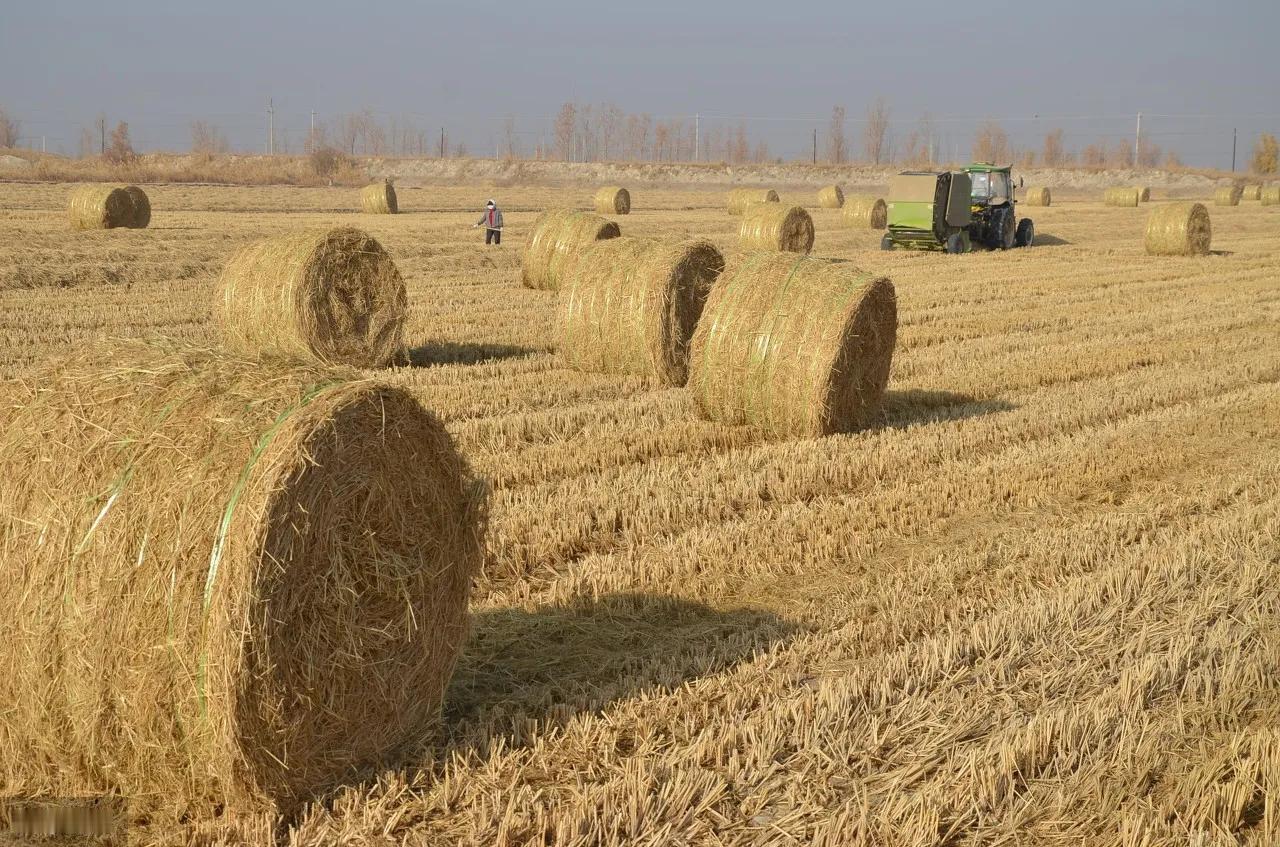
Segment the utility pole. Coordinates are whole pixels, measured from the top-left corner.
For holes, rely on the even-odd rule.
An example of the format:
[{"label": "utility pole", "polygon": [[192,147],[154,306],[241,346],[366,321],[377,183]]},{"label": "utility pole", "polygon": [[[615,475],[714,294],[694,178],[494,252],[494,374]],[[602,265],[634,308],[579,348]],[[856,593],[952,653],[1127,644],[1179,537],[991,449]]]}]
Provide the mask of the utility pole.
[{"label": "utility pole", "polygon": [[1142,113],[1138,111],[1135,136],[1134,153],[1134,167],[1140,166],[1140,147],[1141,131]]},{"label": "utility pole", "polygon": [[700,115],[695,113],[695,162],[700,161]]},{"label": "utility pole", "polygon": [[816,140],[817,136],[817,132],[816,127],[813,131],[813,137],[812,158],[813,164],[816,164],[816,160],[817,144]]},{"label": "utility pole", "polygon": [[1236,168],[1237,142],[1237,129],[1233,128],[1232,160],[1232,172],[1235,172]]},{"label": "utility pole", "polygon": [[269,122],[268,155],[274,155],[274,113],[273,98],[270,98],[267,110]]},{"label": "utility pole", "polygon": [[440,133],[439,152],[440,150],[439,156],[442,160],[445,156],[445,132],[444,127],[441,127]]},{"label": "utility pole", "polygon": [[100,138],[100,155],[105,155],[105,124],[106,122],[105,117],[99,118]]},{"label": "utility pole", "polygon": [[46,136],[42,135],[41,137],[42,147],[42,153],[47,153],[46,140]]}]

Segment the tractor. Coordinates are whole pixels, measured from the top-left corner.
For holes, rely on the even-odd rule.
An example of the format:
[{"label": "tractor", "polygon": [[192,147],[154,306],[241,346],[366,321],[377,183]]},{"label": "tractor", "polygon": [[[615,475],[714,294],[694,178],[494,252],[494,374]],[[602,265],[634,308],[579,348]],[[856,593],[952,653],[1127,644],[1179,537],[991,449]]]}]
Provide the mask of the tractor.
[{"label": "tractor", "polygon": [[1010,167],[1000,167],[987,163],[974,163],[957,172],[906,171],[892,178],[889,193],[887,231],[881,242],[882,249],[889,250],[899,247],[960,253],[969,252],[976,244],[992,249],[1007,249],[1017,246],[1030,247],[1034,241],[1034,223],[1029,219],[1016,220],[1014,195],[1015,188]]}]

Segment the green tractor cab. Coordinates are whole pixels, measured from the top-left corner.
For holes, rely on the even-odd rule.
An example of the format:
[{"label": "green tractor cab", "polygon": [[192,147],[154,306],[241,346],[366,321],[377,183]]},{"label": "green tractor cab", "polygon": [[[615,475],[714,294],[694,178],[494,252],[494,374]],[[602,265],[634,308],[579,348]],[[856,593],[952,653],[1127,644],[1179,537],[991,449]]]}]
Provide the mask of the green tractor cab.
[{"label": "green tractor cab", "polygon": [[1016,220],[1012,168],[977,162],[957,172],[906,171],[892,178],[890,183],[887,228],[881,243],[882,249],[890,250],[899,247],[960,253],[969,252],[975,244],[997,249],[1032,245],[1035,230],[1030,219]]}]

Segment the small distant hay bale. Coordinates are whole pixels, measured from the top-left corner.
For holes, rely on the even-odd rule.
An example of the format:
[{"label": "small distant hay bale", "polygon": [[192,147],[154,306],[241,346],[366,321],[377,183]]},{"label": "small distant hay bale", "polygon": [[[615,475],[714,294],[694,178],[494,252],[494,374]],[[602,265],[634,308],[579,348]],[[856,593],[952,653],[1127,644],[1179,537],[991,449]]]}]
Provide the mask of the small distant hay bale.
[{"label": "small distant hay bale", "polygon": [[1030,206],[1035,206],[1046,207],[1051,206],[1052,201],[1051,192],[1048,187],[1035,187],[1027,190],[1026,203]]},{"label": "small distant hay bale", "polygon": [[739,242],[744,250],[768,250],[808,254],[812,248],[815,234],[812,218],[806,210],[798,206],[784,207],[779,204],[763,203],[750,206],[745,212],[739,228]]},{"label": "small distant hay bale", "polygon": [[1280,205],[1280,184],[1275,185],[1266,185],[1261,187],[1259,194],[1260,201],[1263,206]]},{"label": "small distant hay bale", "polygon": [[6,797],[123,795],[132,814],[170,820],[179,815],[294,808],[363,769],[381,767],[432,730],[467,627],[469,581],[481,561],[481,491],[440,420],[403,388],[361,378],[351,370],[244,359],[175,344],[130,342],[89,349],[41,366],[32,378],[0,383],[5,425],[0,431],[0,466],[23,469],[0,482],[5,579],[0,581],[0,696],[5,704]]},{"label": "small distant hay bale", "polygon": [[564,269],[580,249],[595,241],[620,237],[621,231],[617,223],[590,213],[565,210],[548,210],[539,217],[529,235],[522,259],[522,281],[525,286],[533,289],[556,290],[559,286]]},{"label": "small distant hay bale", "polygon": [[262,355],[362,367],[387,366],[402,349],[407,306],[406,286],[392,258],[375,238],[356,228],[338,228],[305,232],[262,240],[240,250],[226,265],[215,289],[214,312],[224,345],[233,352],[253,356]]},{"label": "small distant hay bale", "polygon": [[1151,255],[1204,255],[1210,252],[1212,234],[1210,217],[1205,206],[1201,203],[1179,202],[1156,206],[1149,217],[1145,235],[1145,251]]},{"label": "small distant hay bale", "polygon": [[749,206],[761,203],[780,203],[779,194],[774,189],[738,188],[730,191],[728,201],[728,214],[735,216],[741,216]]},{"label": "small distant hay bale", "polygon": [[1104,203],[1109,206],[1128,207],[1137,207],[1140,202],[1140,190],[1133,187],[1112,187],[1106,189],[1104,195]]},{"label": "small distant hay bale", "polygon": [[879,410],[887,386],[897,330],[897,311],[894,287],[886,277],[865,273],[848,262],[772,253],[750,254],[724,273],[713,288],[692,340],[688,389],[701,416],[728,425],[748,425],[773,435],[811,437],[852,430],[871,422]]},{"label": "small distant hay bale", "polygon": [[833,185],[822,188],[818,195],[819,207],[837,209],[843,207],[845,200],[844,194],[842,188],[838,185]]},{"label": "small distant hay bale", "polygon": [[124,188],[130,199],[131,207],[130,221],[126,226],[133,228],[148,228],[151,218],[151,206],[148,195],[140,188],[134,185],[129,185]]},{"label": "small distant hay bale", "polygon": [[126,188],[117,186],[91,184],[78,187],[72,192],[69,203],[69,214],[71,226],[78,230],[105,229],[132,226],[134,213],[134,202]]},{"label": "small distant hay bale", "polygon": [[558,316],[559,351],[569,365],[585,371],[640,375],[666,386],[683,386],[687,380],[689,343],[711,287],[725,266],[720,251],[708,241],[696,240],[674,243],[622,237],[589,243],[579,251],[566,272],[560,288]]},{"label": "small distant hay bale", "polygon": [[609,214],[624,215],[629,214],[631,207],[631,198],[628,190],[624,188],[615,186],[607,186],[598,189],[594,197],[594,203],[595,211],[600,214]]},{"label": "small distant hay bale", "polygon": [[364,213],[373,214],[398,214],[398,204],[396,192],[390,179],[364,186],[361,192],[361,205]]},{"label": "small distant hay bale", "polygon": [[1239,205],[1243,193],[1240,186],[1233,185],[1229,186],[1221,186],[1216,189],[1214,196],[1214,203],[1218,206],[1235,206]]},{"label": "small distant hay bale", "polygon": [[846,197],[842,217],[844,222],[852,227],[859,228],[884,229],[887,223],[887,205],[882,198],[862,196]]},{"label": "small distant hay bale", "polygon": [[1138,192],[1138,199],[1140,203],[1149,202],[1151,191],[1148,186],[1136,186],[1135,188]]},{"label": "small distant hay bale", "polygon": [[1261,198],[1261,192],[1262,186],[1259,184],[1249,184],[1242,187],[1242,200],[1249,201],[1259,201]]}]

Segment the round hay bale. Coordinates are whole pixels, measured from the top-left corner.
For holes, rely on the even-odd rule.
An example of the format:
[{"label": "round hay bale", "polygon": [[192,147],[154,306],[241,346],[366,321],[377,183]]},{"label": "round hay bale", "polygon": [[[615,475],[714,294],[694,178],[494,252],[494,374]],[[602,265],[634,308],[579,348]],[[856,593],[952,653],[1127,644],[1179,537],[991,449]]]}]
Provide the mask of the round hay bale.
[{"label": "round hay bale", "polygon": [[594,203],[595,211],[600,214],[609,214],[624,215],[629,214],[631,206],[630,192],[624,188],[613,186],[607,186],[599,189],[594,196]]},{"label": "round hay bale", "polygon": [[1259,184],[1251,184],[1243,186],[1241,199],[1247,201],[1259,201],[1261,198],[1261,192],[1262,186]]},{"label": "round hay bale", "polygon": [[745,212],[739,228],[739,242],[744,250],[768,250],[801,253],[808,253],[812,248],[815,236],[812,218],[807,211],[798,206],[784,207],[778,204],[762,204],[751,205]]},{"label": "round hay bale", "polygon": [[129,185],[124,188],[130,199],[131,207],[130,219],[126,226],[130,228],[148,228],[151,218],[151,205],[147,195],[139,186]]},{"label": "round hay bale", "polygon": [[1262,186],[1259,193],[1259,197],[1261,204],[1265,206],[1276,205],[1280,205],[1280,184],[1276,185],[1270,185]]},{"label": "round hay bale", "polygon": [[0,691],[7,713],[0,726],[6,796],[123,794],[132,809],[204,814],[219,806],[234,809],[289,809],[362,769],[378,765],[431,730],[465,635],[469,581],[481,558],[481,493],[441,422],[406,391],[341,370],[240,359],[171,343],[155,346],[132,342],[83,352],[0,386],[7,424],[0,432],[0,463],[25,469],[0,483],[5,579],[0,580]]},{"label": "round hay bale", "polygon": [[233,352],[251,356],[263,355],[365,367],[387,366],[401,350],[407,309],[406,286],[395,264],[377,240],[357,228],[336,228],[328,230],[297,233],[263,240],[241,249],[225,266],[215,289],[214,311],[224,345]]},{"label": "round hay bale", "polygon": [[1202,203],[1179,202],[1156,206],[1149,217],[1145,235],[1145,251],[1151,255],[1204,255],[1209,253],[1211,244],[1211,221],[1206,208]]},{"label": "round hay bale", "polygon": [[1039,206],[1046,207],[1051,206],[1052,199],[1049,187],[1035,187],[1027,190],[1025,203],[1030,206]]},{"label": "round hay bale", "polygon": [[1239,205],[1242,195],[1242,190],[1240,186],[1232,185],[1230,186],[1221,186],[1216,189],[1214,196],[1214,204],[1220,206],[1235,206]]},{"label": "round hay bale", "polygon": [[366,185],[361,191],[361,206],[364,213],[375,214],[398,214],[398,202],[394,187],[390,180]]},{"label": "round hay bale", "polygon": [[529,235],[522,260],[522,282],[528,288],[554,290],[558,288],[564,268],[578,251],[591,242],[619,237],[622,233],[617,223],[590,213],[565,210],[548,210],[539,217]]},{"label": "round hay bale", "polygon": [[843,219],[846,224],[856,228],[885,229],[887,222],[887,206],[884,200],[880,198],[861,196],[847,198],[843,208]]},{"label": "round hay bale", "polygon": [[689,343],[712,285],[723,269],[725,260],[717,248],[708,241],[693,240],[675,244],[644,239],[622,237],[589,243],[579,251],[565,275],[560,290],[557,326],[560,353],[571,366],[586,371],[640,375],[666,386],[683,386],[687,380]]},{"label": "round hay bale", "polygon": [[888,278],[867,273],[844,261],[759,252],[747,256],[724,273],[713,288],[695,332],[690,353],[689,391],[702,417],[729,425],[749,425],[774,435],[810,437],[852,430],[869,422],[880,408],[888,380],[898,326],[895,290]]},{"label": "round hay bale", "polygon": [[1104,195],[1104,203],[1109,206],[1128,207],[1135,207],[1139,205],[1140,199],[1140,190],[1132,187],[1112,187],[1106,189]]},{"label": "round hay bale", "polygon": [[1138,199],[1139,203],[1148,202],[1150,201],[1150,188],[1147,186],[1136,186],[1135,189],[1138,193]]},{"label": "round hay bale", "polygon": [[774,189],[738,188],[730,191],[728,201],[728,214],[735,216],[741,216],[750,205],[761,203],[777,203],[781,201],[778,194]]},{"label": "round hay bale", "polygon": [[819,207],[837,209],[843,207],[845,200],[844,194],[842,188],[837,185],[831,185],[820,190],[818,194]]},{"label": "round hay bale", "polygon": [[132,223],[134,203],[127,190],[123,187],[91,184],[77,187],[71,194],[69,204],[69,217],[72,228],[81,230],[126,227]]}]

